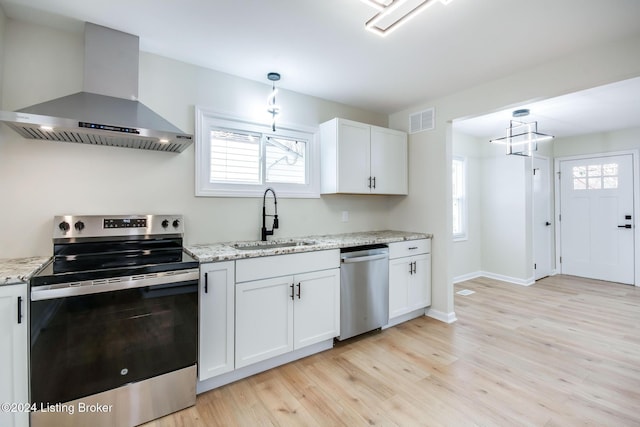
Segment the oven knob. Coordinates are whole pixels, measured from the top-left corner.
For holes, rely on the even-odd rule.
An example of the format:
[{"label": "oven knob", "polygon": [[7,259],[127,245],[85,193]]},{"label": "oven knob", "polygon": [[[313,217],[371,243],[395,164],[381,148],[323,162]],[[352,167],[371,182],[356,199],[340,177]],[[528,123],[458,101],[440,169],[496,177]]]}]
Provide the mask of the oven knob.
[{"label": "oven knob", "polygon": [[178,228],[180,224],[180,221],[177,219],[175,219],[172,224],[174,228]]},{"label": "oven knob", "polygon": [[59,229],[63,231],[64,232],[66,232],[70,230],[70,226],[68,222],[64,221],[59,224]]},{"label": "oven knob", "polygon": [[163,228],[167,228],[169,225],[169,221],[166,219],[162,221],[161,225]]},{"label": "oven knob", "polygon": [[74,225],[74,228],[78,231],[80,231],[84,229],[85,228],[85,224],[81,221],[77,221]]}]

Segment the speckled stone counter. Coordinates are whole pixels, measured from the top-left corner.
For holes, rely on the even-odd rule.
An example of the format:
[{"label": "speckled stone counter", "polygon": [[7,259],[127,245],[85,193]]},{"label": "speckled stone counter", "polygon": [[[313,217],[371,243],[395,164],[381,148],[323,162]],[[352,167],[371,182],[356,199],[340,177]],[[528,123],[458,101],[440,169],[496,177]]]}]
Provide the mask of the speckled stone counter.
[{"label": "speckled stone counter", "polygon": [[[274,239],[267,242],[252,241],[213,243],[192,245],[185,248],[186,252],[202,262],[211,262],[276,255],[332,249],[374,244],[385,244],[402,241],[432,238],[431,234],[387,230],[383,231],[361,232],[341,234],[309,236],[289,239]],[[239,249],[238,247],[246,247],[255,244],[266,244],[270,244],[274,246],[262,249]],[[276,247],[284,243],[301,243],[296,246]]]},{"label": "speckled stone counter", "polygon": [[16,284],[25,282],[41,267],[51,258],[47,257],[30,257],[28,258],[6,259],[0,259],[0,286]]}]

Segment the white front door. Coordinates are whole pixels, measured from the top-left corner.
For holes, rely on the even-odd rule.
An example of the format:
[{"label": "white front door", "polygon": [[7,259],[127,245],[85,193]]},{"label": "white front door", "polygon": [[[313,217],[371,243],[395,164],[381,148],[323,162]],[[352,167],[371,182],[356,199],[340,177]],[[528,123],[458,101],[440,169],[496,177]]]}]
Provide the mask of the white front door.
[{"label": "white front door", "polygon": [[550,175],[549,159],[533,158],[533,219],[534,259],[534,278],[537,280],[550,275],[552,268],[551,258],[552,230]]},{"label": "white front door", "polygon": [[633,201],[633,161],[632,154],[560,161],[560,206],[561,272],[565,274],[629,284],[634,284],[634,231],[632,226],[634,222]]}]

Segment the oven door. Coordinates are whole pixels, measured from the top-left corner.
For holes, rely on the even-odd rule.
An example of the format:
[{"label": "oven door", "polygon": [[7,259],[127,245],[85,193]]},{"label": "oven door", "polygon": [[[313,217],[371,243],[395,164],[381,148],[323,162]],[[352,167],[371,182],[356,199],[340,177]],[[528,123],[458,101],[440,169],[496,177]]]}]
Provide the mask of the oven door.
[{"label": "oven door", "polygon": [[31,400],[38,408],[70,401],[194,365],[197,357],[197,276],[197,269],[176,273],[172,282],[166,277],[160,280],[152,278],[106,281],[98,283],[43,289],[32,288],[30,312],[31,342]]}]

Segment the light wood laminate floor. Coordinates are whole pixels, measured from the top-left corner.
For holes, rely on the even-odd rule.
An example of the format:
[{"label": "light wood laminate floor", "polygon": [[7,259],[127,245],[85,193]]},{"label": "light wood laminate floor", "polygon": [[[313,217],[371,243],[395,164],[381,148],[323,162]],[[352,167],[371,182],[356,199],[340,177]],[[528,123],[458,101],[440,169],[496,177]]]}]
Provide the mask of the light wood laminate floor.
[{"label": "light wood laminate floor", "polygon": [[147,424],[146,427],[177,426],[448,426],[640,426],[640,288],[566,276],[554,276],[525,287],[482,278],[460,283],[454,289],[476,291],[471,296],[455,296],[455,309],[458,321],[450,325],[425,317],[338,346],[333,349],[199,395],[195,406]]}]

